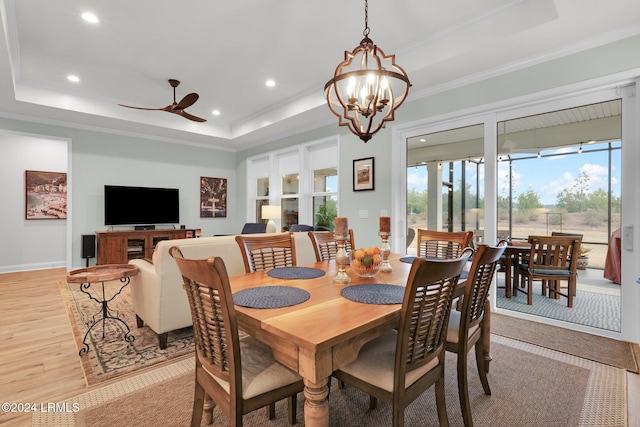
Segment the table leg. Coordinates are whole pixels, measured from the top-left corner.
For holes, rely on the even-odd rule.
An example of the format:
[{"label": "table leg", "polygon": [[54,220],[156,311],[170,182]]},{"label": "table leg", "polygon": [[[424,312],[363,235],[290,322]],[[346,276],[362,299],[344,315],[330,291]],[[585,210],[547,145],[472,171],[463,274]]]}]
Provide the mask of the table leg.
[{"label": "table leg", "polygon": [[512,260],[512,254],[506,254],[505,259],[505,298],[511,298],[512,294],[512,269],[513,265]]},{"label": "table leg", "polygon": [[490,364],[492,357],[490,353],[490,348],[491,316],[491,311],[490,302],[488,298],[484,304],[484,310],[482,328],[482,336],[484,347],[484,355],[486,372],[488,373]]},{"label": "table leg", "polygon": [[304,378],[304,394],[305,398],[304,409],[304,414],[305,426],[310,427],[322,426],[327,427],[329,426],[329,414],[328,393],[328,377],[317,382],[313,382]]}]

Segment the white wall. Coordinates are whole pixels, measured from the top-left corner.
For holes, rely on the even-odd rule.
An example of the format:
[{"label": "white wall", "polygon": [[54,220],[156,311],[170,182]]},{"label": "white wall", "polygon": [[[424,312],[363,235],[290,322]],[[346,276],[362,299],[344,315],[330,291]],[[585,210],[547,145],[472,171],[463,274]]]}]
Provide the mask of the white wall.
[{"label": "white wall", "polygon": [[[85,260],[81,258],[81,235],[107,229],[104,223],[103,189],[105,184],[180,188],[180,220],[189,228],[201,228],[203,236],[238,232],[244,222],[244,212],[237,209],[237,194],[244,196],[244,190],[238,190],[235,153],[124,135],[0,118],[0,175],[3,179],[2,202],[0,206],[0,219],[2,233],[0,249],[0,272],[25,270],[58,266],[76,268],[85,267]],[[42,170],[67,170],[68,157],[67,140],[71,147],[69,173],[70,217],[65,221],[24,221],[24,173],[25,169]],[[226,218],[200,218],[199,184],[202,176],[228,179],[228,205]]]},{"label": "white wall", "polygon": [[26,195],[25,186],[25,170],[32,170],[58,172],[67,172],[67,141],[15,133],[0,132],[0,181],[2,185],[0,200],[0,242],[0,272],[60,267],[66,266],[66,236],[67,220],[25,220]]}]

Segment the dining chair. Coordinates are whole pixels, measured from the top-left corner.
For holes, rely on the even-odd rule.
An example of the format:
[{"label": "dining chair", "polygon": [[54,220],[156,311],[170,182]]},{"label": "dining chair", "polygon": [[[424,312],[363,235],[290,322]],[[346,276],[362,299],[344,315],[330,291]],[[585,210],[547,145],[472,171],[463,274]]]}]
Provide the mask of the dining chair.
[{"label": "dining chair", "polygon": [[[530,252],[514,270],[513,296],[516,296],[518,291],[527,294],[527,304],[532,305],[532,281],[537,280],[542,280],[542,294],[545,295],[548,287],[550,295],[567,297],[569,309],[573,307],[573,299],[576,294],[577,270],[577,257],[571,257],[570,253],[579,253],[581,241],[580,237],[570,236],[529,236]],[[562,293],[559,282],[564,280],[568,282],[567,294]],[[516,286],[519,280],[520,287]]]},{"label": "dining chair", "polygon": [[[582,245],[583,234],[579,233],[570,233],[562,232],[552,231],[551,235],[554,236],[560,236],[575,237],[580,239],[581,247]],[[572,254],[570,252],[569,257],[569,261],[567,262],[570,262]],[[556,298],[559,298],[559,295],[556,294]],[[576,296],[574,292],[574,297]],[[577,265],[576,263],[576,267],[577,269]]]},{"label": "dining chair", "polygon": [[[183,287],[187,294],[192,317],[195,348],[195,390],[191,426],[200,426],[204,409],[205,395],[228,416],[230,425],[241,426],[243,415],[266,406],[269,419],[275,417],[275,402],[288,398],[288,419],[290,424],[295,424],[297,395],[304,387],[302,379],[298,374],[275,361],[271,348],[250,336],[239,339],[237,320],[227,272],[224,262],[219,256],[206,259],[185,259],[179,248],[174,246],[169,252],[176,262],[183,279]],[[207,418],[212,417],[213,407]]]},{"label": "dining chair", "polygon": [[465,427],[473,426],[472,416],[468,390],[467,367],[467,354],[471,347],[475,347],[476,363],[480,378],[485,394],[491,395],[487,377],[487,367],[485,363],[485,342],[483,334],[489,331],[483,326],[485,310],[488,303],[487,297],[494,275],[499,266],[500,259],[507,245],[507,241],[503,240],[494,247],[483,244],[479,246],[474,254],[473,259],[466,282],[460,311],[452,310],[449,320],[446,341],[446,350],[457,354],[457,372],[459,399]]},{"label": "dining chair", "polygon": [[472,246],[473,232],[469,231],[457,232],[453,232],[435,231],[423,229],[417,229],[417,256],[422,257],[438,259],[443,259],[460,257],[465,248]]},{"label": "dining chair", "polygon": [[245,235],[237,235],[236,239],[241,251],[245,267],[246,273],[281,267],[296,266],[295,240],[292,234],[288,232],[286,233],[268,233],[264,235],[249,236]]},{"label": "dining chair", "polygon": [[443,260],[427,260],[419,257],[413,261],[405,289],[398,327],[365,344],[361,348],[356,360],[332,373],[341,382],[352,385],[370,395],[370,409],[376,408],[378,398],[391,404],[393,413],[392,426],[400,426],[404,425],[404,409],[430,387],[435,384],[436,407],[440,426],[448,425],[445,397],[444,368],[446,331],[451,310],[453,295],[461,272],[473,251],[469,250],[459,258]]},{"label": "dining chair", "polygon": [[[337,248],[337,242],[333,231],[309,231],[308,234],[312,242],[317,261],[319,262],[327,260],[335,259]],[[345,250],[350,253],[355,246],[354,241],[354,234],[352,229],[348,229],[348,237],[345,243]]]},{"label": "dining chair", "polygon": [[313,231],[314,227],[309,225],[301,224],[292,224],[289,229],[290,232],[306,232]]}]

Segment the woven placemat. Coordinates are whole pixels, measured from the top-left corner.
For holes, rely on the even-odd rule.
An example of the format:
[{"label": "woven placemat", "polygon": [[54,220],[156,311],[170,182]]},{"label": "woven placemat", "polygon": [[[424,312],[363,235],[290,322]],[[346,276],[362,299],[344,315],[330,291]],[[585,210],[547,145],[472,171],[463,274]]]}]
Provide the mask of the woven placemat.
[{"label": "woven placemat", "polygon": [[325,275],[324,271],[320,269],[307,267],[297,267],[285,267],[275,268],[266,272],[270,277],[282,279],[311,279],[321,277]]},{"label": "woven placemat", "polygon": [[310,294],[306,290],[289,286],[264,286],[246,289],[234,293],[233,298],[234,304],[245,307],[252,308],[268,309],[285,307],[299,304],[304,302],[310,298]]},{"label": "woven placemat", "polygon": [[363,284],[348,286],[341,290],[341,295],[346,298],[352,301],[369,304],[401,304],[403,300],[405,288],[401,286],[386,284]]}]

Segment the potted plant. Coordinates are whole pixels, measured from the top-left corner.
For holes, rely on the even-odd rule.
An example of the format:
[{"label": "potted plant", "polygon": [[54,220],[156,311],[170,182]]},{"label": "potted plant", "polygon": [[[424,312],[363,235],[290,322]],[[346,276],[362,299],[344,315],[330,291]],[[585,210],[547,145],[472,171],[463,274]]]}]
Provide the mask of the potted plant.
[{"label": "potted plant", "polygon": [[587,255],[587,253],[592,249],[586,246],[582,245],[580,247],[580,253],[578,257],[577,264],[577,269],[584,270],[587,268],[589,259]]}]

